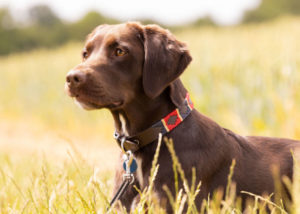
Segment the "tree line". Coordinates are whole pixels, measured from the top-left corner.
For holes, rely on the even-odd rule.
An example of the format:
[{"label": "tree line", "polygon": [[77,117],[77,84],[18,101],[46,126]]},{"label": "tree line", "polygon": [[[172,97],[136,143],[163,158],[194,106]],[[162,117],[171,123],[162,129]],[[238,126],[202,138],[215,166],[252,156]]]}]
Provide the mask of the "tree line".
[{"label": "tree line", "polygon": [[260,22],[267,21],[278,17],[284,15],[300,15],[300,0],[262,0],[259,6],[253,10],[247,11],[244,15],[243,23],[247,23]]},{"label": "tree line", "polygon": [[70,40],[83,40],[87,34],[89,32],[96,26],[102,23],[107,23],[112,24],[117,23],[120,21],[109,18],[103,16],[97,12],[92,11],[86,14],[83,18],[76,22],[70,23],[61,20],[47,5],[39,5],[32,8],[28,11],[28,19],[24,24],[16,23],[6,8],[0,9],[0,56],[14,52],[25,51],[40,47],[53,47],[58,46]]},{"label": "tree line", "polygon": [[[0,8],[0,55],[6,55],[14,52],[27,51],[40,47],[55,47],[73,40],[78,41],[76,40],[82,41],[89,32],[96,26],[103,23],[112,24],[120,23],[120,20],[115,19],[104,16],[95,11],[91,11],[78,21],[70,23],[60,19],[47,5],[38,5],[29,9],[28,14],[28,20],[24,23],[17,23],[13,18],[7,8]],[[244,18],[241,24],[266,21],[286,14],[300,15],[300,0],[262,0],[261,4],[256,8],[245,13]],[[181,29],[185,27],[197,27],[206,25],[216,26],[216,23],[209,17],[204,17],[184,26],[164,26],[175,29]],[[158,23],[152,20],[142,20],[143,23]]]}]

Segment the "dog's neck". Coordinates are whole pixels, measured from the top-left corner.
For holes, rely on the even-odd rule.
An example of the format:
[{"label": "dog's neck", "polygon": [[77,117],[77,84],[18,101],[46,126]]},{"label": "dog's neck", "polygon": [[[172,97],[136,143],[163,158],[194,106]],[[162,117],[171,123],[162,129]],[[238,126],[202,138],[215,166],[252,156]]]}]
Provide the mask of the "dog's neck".
[{"label": "dog's neck", "polygon": [[141,96],[125,106],[122,109],[111,111],[114,118],[116,131],[123,134],[127,136],[132,136],[148,128],[161,119],[177,107],[171,102],[170,94],[168,90],[164,91],[158,98],[152,99],[146,96]]}]

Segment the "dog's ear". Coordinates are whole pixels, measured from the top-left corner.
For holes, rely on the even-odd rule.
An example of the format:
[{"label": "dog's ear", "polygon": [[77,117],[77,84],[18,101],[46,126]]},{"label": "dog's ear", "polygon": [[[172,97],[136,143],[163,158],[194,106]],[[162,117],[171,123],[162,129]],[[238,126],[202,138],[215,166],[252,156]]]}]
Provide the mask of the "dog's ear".
[{"label": "dog's ear", "polygon": [[175,80],[176,80],[185,69],[192,59],[187,49],[185,44],[176,40],[174,36],[167,30],[165,30],[160,27],[156,25],[148,25],[144,27],[144,45],[145,57],[143,71],[143,84],[144,90],[147,96],[154,98],[163,92],[165,88],[171,84]]}]

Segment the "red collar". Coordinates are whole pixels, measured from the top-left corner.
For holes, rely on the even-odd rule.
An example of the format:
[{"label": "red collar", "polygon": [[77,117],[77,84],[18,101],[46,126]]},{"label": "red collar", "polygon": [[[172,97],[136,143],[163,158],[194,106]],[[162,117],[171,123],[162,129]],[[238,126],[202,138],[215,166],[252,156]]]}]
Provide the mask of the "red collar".
[{"label": "red collar", "polygon": [[187,93],[185,98],[184,105],[179,108],[177,108],[162,119],[158,122],[152,126],[163,126],[164,130],[163,129],[162,134],[169,132],[179,125],[191,112],[193,110],[194,106],[192,102],[188,93]]},{"label": "red collar", "polygon": [[171,131],[181,123],[182,123],[187,116],[192,112],[194,106],[192,102],[188,93],[187,92],[183,105],[177,108],[170,113],[159,121],[157,122],[149,128],[145,130],[134,136],[130,136],[120,135],[119,133],[115,132],[114,136],[118,144],[125,150],[130,150],[134,152],[143,147],[156,140],[157,140],[159,133],[165,134]]}]

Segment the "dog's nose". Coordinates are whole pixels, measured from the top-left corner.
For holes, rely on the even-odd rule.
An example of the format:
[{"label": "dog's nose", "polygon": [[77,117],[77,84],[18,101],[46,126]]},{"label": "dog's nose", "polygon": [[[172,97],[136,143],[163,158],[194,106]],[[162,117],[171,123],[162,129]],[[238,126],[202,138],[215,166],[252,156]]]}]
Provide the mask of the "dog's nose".
[{"label": "dog's nose", "polygon": [[84,83],[86,79],[86,74],[83,72],[76,70],[72,70],[67,74],[66,81],[68,85],[69,86],[74,87],[78,87]]}]

